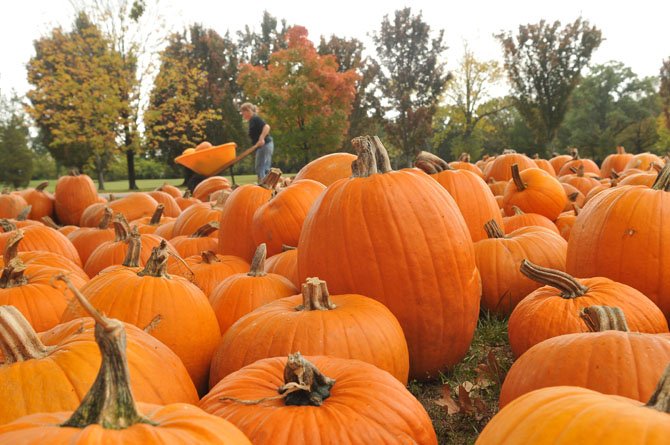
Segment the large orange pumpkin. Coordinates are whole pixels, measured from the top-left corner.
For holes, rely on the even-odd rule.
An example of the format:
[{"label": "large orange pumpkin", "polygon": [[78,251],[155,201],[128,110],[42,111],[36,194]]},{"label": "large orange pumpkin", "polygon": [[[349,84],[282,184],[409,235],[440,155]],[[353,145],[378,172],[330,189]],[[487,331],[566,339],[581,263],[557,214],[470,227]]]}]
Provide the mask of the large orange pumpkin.
[{"label": "large orange pumpkin", "polygon": [[411,378],[436,377],[439,371],[458,362],[468,350],[476,325],[479,311],[480,281],[476,266],[470,234],[456,203],[445,189],[419,169],[391,170],[386,151],[378,138],[363,137],[354,139],[353,143],[360,155],[353,167],[354,177],[332,183],[314,203],[304,223],[298,246],[298,268],[301,281],[313,275],[325,280],[333,294],[358,293],[375,299],[386,305],[398,319],[405,333],[410,353]]},{"label": "large orange pumpkin", "polygon": [[[302,357],[299,352],[286,358],[277,357],[260,360],[243,368],[220,381],[198,404],[203,410],[228,420],[242,430],[255,445],[297,444],[346,445],[373,444],[377,445],[406,444],[437,445],[437,440],[430,418],[422,406],[397,379],[387,372],[359,360],[320,356]],[[278,394],[285,395],[280,400]]]},{"label": "large orange pumpkin", "polygon": [[36,186],[35,188],[31,188],[21,191],[20,194],[31,207],[28,217],[30,219],[40,221],[42,217],[47,216],[51,217],[54,213],[54,198],[52,194],[45,190],[49,184],[48,181],[44,181]]},{"label": "large orange pumpkin", "polygon": [[220,176],[212,176],[200,182],[194,189],[193,192],[193,197],[200,200],[204,202],[210,201],[210,195],[215,192],[221,190],[230,190],[231,188],[230,184],[227,178]]},{"label": "large orange pumpkin", "polygon": [[605,178],[612,178],[612,173],[617,174],[625,170],[627,164],[634,155],[630,153],[626,153],[624,146],[616,146],[616,153],[610,154],[603,160],[600,170],[600,177]]},{"label": "large orange pumpkin", "polygon": [[[67,258],[79,266],[82,265],[78,252],[68,238],[60,232],[40,224],[23,226],[20,230],[23,232],[23,238],[18,251],[22,252],[31,251],[47,251],[56,253]],[[0,250],[3,250],[9,241],[14,235],[17,229],[15,225],[10,223],[3,226],[13,229],[0,234]]]},{"label": "large orange pumpkin", "polygon": [[409,356],[403,332],[397,320],[387,308],[375,300],[357,294],[329,295],[325,281],[310,277],[302,286],[302,294],[279,299],[260,307],[237,321],[224,334],[213,358],[210,373],[210,388],[224,377],[257,360],[270,357],[285,356],[296,350],[308,355],[322,355],[363,360],[389,372],[401,382],[406,385],[409,368]]},{"label": "large orange pumpkin", "polygon": [[265,263],[265,271],[268,273],[273,273],[281,275],[287,278],[299,289],[300,285],[297,267],[297,249],[289,246],[283,246],[283,252],[279,253],[268,258]]},{"label": "large orange pumpkin", "polygon": [[0,194],[0,218],[17,218],[19,215],[28,205],[26,201],[21,195],[14,193],[10,193],[8,189],[4,189]]},{"label": "large orange pumpkin", "polygon": [[511,165],[517,164],[520,171],[530,168],[536,168],[535,162],[527,156],[519,153],[512,152],[510,153],[506,153],[496,157],[494,161],[490,164],[485,172],[485,179],[487,182],[493,179],[497,181],[508,181],[512,178]]},{"label": "large orange pumpkin", "polygon": [[77,173],[73,171],[68,175],[60,177],[56,183],[54,194],[54,209],[60,223],[68,225],[79,225],[81,216],[85,209],[90,205],[102,201],[91,178],[87,175]]},{"label": "large orange pumpkin", "polygon": [[81,227],[71,232],[67,236],[77,250],[82,263],[85,264],[93,251],[101,244],[107,241],[111,241],[115,239],[115,233],[114,228],[110,226],[113,215],[112,208],[106,207],[103,217],[98,226],[99,227]]},{"label": "large orange pumpkin", "polygon": [[558,180],[545,171],[538,168],[530,168],[520,171],[518,164],[512,164],[512,179],[505,188],[503,201],[505,213],[509,216],[514,214],[512,208],[516,206],[526,213],[534,213],[543,215],[553,222],[563,210],[567,202],[567,196],[563,188]]},{"label": "large orange pumpkin", "polygon": [[303,179],[311,179],[319,182],[326,186],[328,186],[337,180],[350,177],[352,173],[351,168],[351,164],[356,158],[355,154],[347,153],[331,153],[320,157],[310,162],[301,168],[294,178],[295,181]]},{"label": "large orange pumpkin", "polygon": [[249,271],[251,265],[241,258],[230,255],[218,255],[211,251],[204,251],[197,255],[194,255],[184,258],[183,262],[180,261],[168,262],[168,272],[174,274],[182,276],[190,280],[201,289],[209,299],[212,292],[223,280],[232,275]]},{"label": "large orange pumpkin", "polygon": [[148,194],[139,192],[130,193],[123,197],[104,204],[95,204],[86,209],[82,214],[79,225],[83,227],[95,227],[99,225],[101,220],[104,216],[105,208],[110,207],[115,214],[120,213],[129,221],[135,220],[147,216],[151,216],[158,205],[158,202]]}]

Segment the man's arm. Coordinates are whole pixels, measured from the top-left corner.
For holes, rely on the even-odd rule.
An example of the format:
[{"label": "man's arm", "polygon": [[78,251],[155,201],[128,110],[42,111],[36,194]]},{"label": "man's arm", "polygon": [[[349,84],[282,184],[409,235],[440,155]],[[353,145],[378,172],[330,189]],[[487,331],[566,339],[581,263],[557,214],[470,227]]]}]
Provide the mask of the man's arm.
[{"label": "man's arm", "polygon": [[254,147],[260,147],[264,145],[265,143],[265,139],[269,133],[271,128],[268,124],[265,124],[264,126],[257,142]]}]

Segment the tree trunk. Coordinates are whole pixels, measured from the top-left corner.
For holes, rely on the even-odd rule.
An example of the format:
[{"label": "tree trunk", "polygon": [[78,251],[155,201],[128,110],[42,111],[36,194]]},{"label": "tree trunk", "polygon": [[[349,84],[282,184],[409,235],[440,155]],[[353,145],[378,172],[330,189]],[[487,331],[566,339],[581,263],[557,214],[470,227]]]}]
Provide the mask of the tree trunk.
[{"label": "tree trunk", "polygon": [[136,178],[134,162],[134,150],[128,149],[127,151],[126,149],[127,164],[128,182],[130,190],[138,190],[138,187],[136,183]]},{"label": "tree trunk", "polygon": [[99,191],[103,191],[105,190],[104,183],[104,174],[103,169],[104,167],[101,156],[97,153],[95,156],[95,163],[96,171],[98,179],[98,189]]}]

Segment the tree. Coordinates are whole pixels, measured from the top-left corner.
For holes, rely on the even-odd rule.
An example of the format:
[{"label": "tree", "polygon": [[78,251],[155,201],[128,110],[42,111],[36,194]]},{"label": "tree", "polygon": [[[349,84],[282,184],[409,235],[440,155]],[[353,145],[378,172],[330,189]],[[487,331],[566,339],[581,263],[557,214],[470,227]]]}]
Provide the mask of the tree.
[{"label": "tree", "polygon": [[155,52],[165,43],[166,35],[158,1],[148,2],[144,0],[71,0],[76,10],[85,12],[104,33],[121,57],[126,79],[126,89],[121,92],[121,99],[130,105],[121,116],[122,122],[119,135],[121,148],[126,155],[129,189],[137,190],[134,156],[141,151],[141,136],[139,130],[148,90],[155,73]]},{"label": "tree", "polygon": [[662,104],[663,113],[665,118],[665,125],[668,130],[670,130],[670,58],[664,60],[660,72],[660,83],[659,94],[661,98]]},{"label": "tree", "polygon": [[640,79],[631,69],[618,62],[610,62],[606,64],[594,66],[573,92],[570,101],[570,105],[558,134],[558,140],[561,146],[578,146],[581,154],[603,160],[616,146],[622,145],[632,152],[644,151],[650,148],[657,138],[654,130],[656,118],[660,112],[658,105],[655,82],[653,78]]},{"label": "tree", "polygon": [[28,80],[34,87],[26,94],[32,104],[26,108],[42,134],[41,139],[55,159],[65,165],[82,169],[88,162],[92,162],[98,178],[98,188],[104,191],[104,173],[111,158],[118,147],[117,136],[123,124],[121,117],[128,113],[128,102],[124,98],[124,92],[128,90],[128,80],[122,58],[112,47],[111,43],[89,19],[85,13],[78,13],[72,32],[67,33],[60,28],[53,29],[52,34],[34,42],[36,54],[28,63]]},{"label": "tree", "polygon": [[332,35],[327,41],[322,35],[317,53],[321,55],[333,54],[339,65],[338,72],[345,72],[353,69],[360,75],[356,85],[356,90],[349,119],[349,130],[344,145],[348,147],[349,141],[355,137],[367,134],[380,134],[383,127],[383,114],[381,102],[378,92],[378,85],[376,81],[380,71],[379,64],[373,59],[362,55],[364,47],[362,42],[354,38],[348,39]]},{"label": "tree", "polygon": [[262,66],[242,65],[240,73],[239,81],[248,98],[259,105],[272,128],[272,133],[277,142],[276,146],[281,147],[284,158],[288,162],[286,155],[299,155],[306,162],[317,156],[338,150],[347,133],[348,121],[358,76],[353,69],[339,73],[337,60],[331,55],[320,56],[308,36],[307,29],[296,25],[287,32],[288,48],[272,54],[267,69]]},{"label": "tree", "polygon": [[514,104],[535,134],[535,143],[544,151],[554,139],[565,115],[570,95],[579,82],[582,69],[587,65],[594,50],[599,47],[602,40],[601,31],[580,18],[562,28],[559,20],[550,25],[543,20],[536,24],[521,25],[515,38],[510,32],[496,35],[503,47],[505,66],[511,86]]},{"label": "tree", "polygon": [[452,79],[448,81],[445,93],[445,101],[448,105],[445,110],[447,125],[438,135],[435,142],[440,143],[447,133],[452,134],[451,153],[455,158],[464,152],[469,154],[472,158],[478,158],[482,148],[482,132],[478,131],[478,126],[488,117],[494,115],[510,106],[509,100],[502,98],[494,98],[491,93],[491,89],[497,86],[503,78],[504,72],[495,60],[481,62],[477,60],[466,44],[464,54],[458,68],[453,74]]},{"label": "tree", "polygon": [[207,85],[207,73],[200,64],[194,62],[192,56],[193,46],[188,40],[185,33],[176,33],[171,36],[169,45],[160,55],[161,64],[151,92],[149,106],[144,115],[146,144],[150,150],[168,164],[174,166],[174,158],[182,153],[184,149],[193,147],[205,139],[207,123],[221,118],[215,109],[197,109]]},{"label": "tree", "polygon": [[401,150],[406,164],[410,165],[416,153],[429,147],[432,135],[432,120],[439,99],[449,78],[449,74],[445,73],[445,66],[441,59],[442,54],[447,48],[443,42],[444,31],[440,30],[435,38],[431,38],[431,29],[422,19],[421,13],[415,16],[411,12],[411,8],[405,8],[396,12],[392,22],[387,15],[383,18],[380,30],[372,35],[380,64],[379,83],[385,102],[385,109],[387,120],[386,131],[390,142]]},{"label": "tree", "polygon": [[288,29],[286,22],[283,18],[280,23],[277,18],[264,11],[259,34],[246,25],[244,31],[238,31],[238,44],[241,61],[252,65],[268,67],[271,54],[283,49],[287,49],[287,41],[286,37]]},{"label": "tree", "polygon": [[23,115],[18,107],[14,105],[19,101],[15,99],[11,103],[6,101],[4,97],[0,94],[0,183],[11,186],[15,188],[26,187],[30,181],[33,168],[31,152],[29,148],[29,135],[28,126]]}]

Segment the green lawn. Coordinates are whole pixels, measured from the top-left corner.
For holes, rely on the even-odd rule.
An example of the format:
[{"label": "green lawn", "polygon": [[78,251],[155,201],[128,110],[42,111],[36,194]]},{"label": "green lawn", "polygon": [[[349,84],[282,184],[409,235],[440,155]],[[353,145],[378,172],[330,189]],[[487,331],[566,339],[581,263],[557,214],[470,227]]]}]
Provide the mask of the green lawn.
[{"label": "green lawn", "polygon": [[[140,179],[136,181],[140,191],[150,191],[155,189],[164,183],[166,183],[177,186],[183,182],[183,178],[175,178],[173,179]],[[105,181],[105,192],[110,193],[120,193],[129,192],[127,180],[122,180],[118,181]],[[241,185],[256,182],[256,176],[252,174],[253,175],[235,175],[235,183]],[[56,184],[56,179],[51,179],[46,190],[53,192]],[[30,187],[34,187],[45,180],[32,180],[29,185]],[[231,176],[225,176],[232,183]],[[94,181],[97,186],[97,182],[95,179]]]}]

